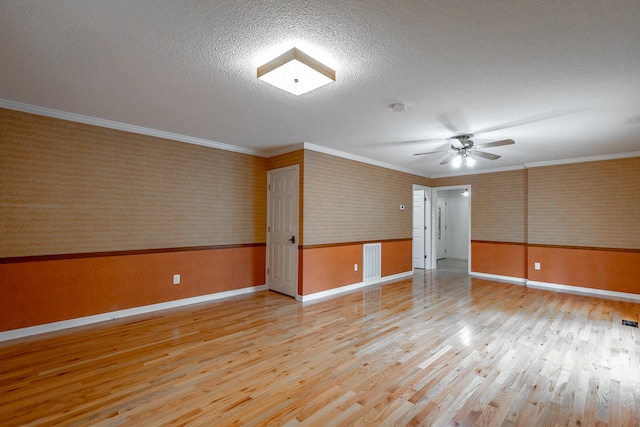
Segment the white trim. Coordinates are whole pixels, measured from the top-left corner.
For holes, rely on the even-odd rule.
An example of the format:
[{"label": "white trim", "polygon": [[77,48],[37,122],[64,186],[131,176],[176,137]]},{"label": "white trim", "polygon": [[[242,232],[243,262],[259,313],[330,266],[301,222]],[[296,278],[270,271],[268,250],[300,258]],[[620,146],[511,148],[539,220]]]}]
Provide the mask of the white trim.
[{"label": "white trim", "polygon": [[265,157],[269,158],[288,153],[304,149],[304,143],[300,143],[294,144],[262,151]]},{"label": "white trim", "polygon": [[635,152],[619,153],[588,157],[573,158],[567,159],[546,161],[527,163],[525,163],[525,167],[530,168],[549,166],[567,164],[609,160],[626,158],[639,157],[640,155],[640,150]]},{"label": "white trim", "polygon": [[414,274],[413,270],[392,275],[374,279],[363,282],[347,285],[337,288],[297,297],[295,298],[302,302],[307,302],[315,300],[322,299],[339,295],[376,284],[388,282],[411,276]]},{"label": "white trim", "polygon": [[640,151],[596,156],[527,163],[515,166],[498,168],[476,170],[470,169],[453,171],[448,173],[430,175],[424,172],[406,168],[329,148],[305,142],[269,150],[248,148],[190,136],[109,120],[24,103],[0,98],[0,108],[4,108],[43,116],[65,120],[155,137],[234,152],[268,158],[302,149],[306,149],[388,169],[432,179],[518,170],[537,167],[636,157],[640,157]]},{"label": "white trim", "polygon": [[356,161],[362,163],[369,164],[414,175],[428,178],[430,177],[423,172],[401,167],[383,162],[352,154],[343,152],[333,149],[309,143],[305,142],[303,144],[303,148],[312,151],[320,152],[334,156]]},{"label": "white trim", "polygon": [[0,108],[4,108],[43,116],[87,124],[101,127],[161,138],[198,145],[245,154],[261,156],[259,150],[252,149],[184,135],[113,121],[94,117],[37,106],[4,99],[0,99]]},{"label": "white trim", "polygon": [[[412,184],[412,194],[416,191],[423,191],[425,197],[429,203],[429,207],[427,210],[426,200],[424,206],[424,213],[423,211],[425,229],[423,231],[423,241],[425,258],[422,269],[431,269],[431,267],[433,257],[431,241],[433,237],[433,233],[431,231],[432,223],[431,219],[432,213],[431,205],[433,201],[432,196],[433,192],[431,187],[424,186],[416,184]],[[411,255],[412,259],[411,261],[413,266],[413,235],[412,238],[412,248]],[[412,209],[412,231],[413,229],[413,220],[414,222],[413,213],[413,206]],[[429,244],[426,244],[428,240]]]},{"label": "white trim", "polygon": [[0,342],[50,332],[112,320],[120,318],[143,314],[200,303],[266,290],[266,285],[255,286],[188,298],[132,308],[67,320],[40,325],[7,331],[0,333]]},{"label": "white trim", "polygon": [[497,168],[476,170],[472,169],[467,169],[463,170],[459,169],[449,173],[436,174],[428,177],[432,179],[451,177],[456,177],[460,176],[481,174],[502,172],[509,171],[526,169],[524,165],[519,165],[517,166],[505,167]]},{"label": "white trim", "polygon": [[527,278],[520,278],[508,276],[497,275],[477,272],[470,272],[469,275],[475,277],[491,280],[510,283],[518,285],[525,286],[527,281]]},{"label": "white trim", "polygon": [[542,282],[527,280],[526,286],[531,288],[565,293],[582,295],[601,298],[635,302],[640,302],[640,294],[635,294],[613,291],[575,286]]},{"label": "white trim", "polygon": [[[299,213],[300,203],[300,192],[299,188],[300,182],[300,165],[296,164],[295,165],[287,166],[270,170],[267,171],[267,219],[265,232],[266,236],[265,278],[267,289],[271,289],[271,275],[269,270],[271,263],[271,232],[269,231],[273,220],[271,212],[271,192],[270,187],[273,174],[285,172],[295,172],[298,186],[295,190],[295,201],[296,205],[295,210],[297,230],[295,236],[298,241],[296,248],[299,248],[300,225],[300,217]],[[296,300],[298,296],[297,293],[299,285],[298,276],[300,259],[298,250],[296,249],[295,254],[295,261],[293,264],[295,271],[293,277],[295,277],[295,282]]]}]

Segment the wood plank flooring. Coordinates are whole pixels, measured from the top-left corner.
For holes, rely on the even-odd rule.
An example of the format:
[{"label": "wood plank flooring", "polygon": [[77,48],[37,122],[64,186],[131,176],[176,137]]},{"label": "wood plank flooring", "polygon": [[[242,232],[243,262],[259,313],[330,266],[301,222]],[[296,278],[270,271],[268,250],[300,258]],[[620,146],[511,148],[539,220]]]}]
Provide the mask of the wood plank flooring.
[{"label": "wood plank flooring", "polygon": [[38,336],[0,343],[0,425],[94,426],[223,425],[347,426],[364,425],[487,426],[640,426],[640,336],[638,329],[621,325],[621,319],[640,320],[640,304],[555,293],[473,278],[461,272],[435,270],[416,273],[414,277],[308,305],[270,291]]}]

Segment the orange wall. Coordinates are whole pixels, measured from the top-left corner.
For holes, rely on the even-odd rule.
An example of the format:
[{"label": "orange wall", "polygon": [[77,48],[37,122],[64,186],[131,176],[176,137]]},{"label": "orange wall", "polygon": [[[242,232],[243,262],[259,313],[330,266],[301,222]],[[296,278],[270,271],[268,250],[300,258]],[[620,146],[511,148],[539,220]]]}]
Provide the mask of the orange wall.
[{"label": "orange wall", "polygon": [[[584,287],[612,291],[640,294],[640,251],[625,251],[590,249],[574,248],[561,248],[537,246],[529,246],[528,251],[528,264],[529,280],[533,281]],[[542,265],[540,270],[534,270],[534,262],[538,262]]]},{"label": "orange wall", "polygon": [[[0,264],[0,298],[2,305],[0,312],[0,331],[4,331],[164,302],[265,284],[265,245],[244,247],[111,256]],[[181,285],[172,285],[173,274],[181,274]]]},{"label": "orange wall", "polygon": [[[362,256],[363,248],[361,243],[360,244],[346,245],[301,249],[300,254],[302,270],[299,283],[300,295],[307,295],[351,284],[362,282]],[[354,271],[354,263],[359,265],[358,271]]]},{"label": "orange wall", "polygon": [[[354,243],[303,249],[299,251],[300,262],[299,283],[299,294],[303,296],[362,282],[362,271],[363,243]],[[381,253],[381,273],[383,277],[405,272],[412,271],[411,247],[411,239],[399,241],[382,242]],[[358,264],[358,271],[354,271],[354,264]]]},{"label": "orange wall", "polygon": [[413,270],[412,263],[412,242],[411,238],[406,240],[386,242],[382,242],[382,246],[381,273],[383,277],[389,276]]},{"label": "orange wall", "polygon": [[527,245],[523,243],[498,242],[471,241],[471,248],[472,257],[471,264],[471,270],[474,272],[506,276],[510,277],[523,278],[527,278]]}]

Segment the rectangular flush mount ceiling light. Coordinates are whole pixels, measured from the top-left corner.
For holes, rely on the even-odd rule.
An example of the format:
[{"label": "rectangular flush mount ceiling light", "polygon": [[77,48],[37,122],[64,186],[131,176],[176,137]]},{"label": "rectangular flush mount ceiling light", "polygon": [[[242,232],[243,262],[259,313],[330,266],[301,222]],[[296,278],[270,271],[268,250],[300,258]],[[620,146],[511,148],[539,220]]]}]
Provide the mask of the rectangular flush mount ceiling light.
[{"label": "rectangular flush mount ceiling light", "polygon": [[335,71],[333,70],[296,48],[293,48],[276,58],[257,68],[257,78],[295,95],[300,95],[326,85],[335,81]]}]

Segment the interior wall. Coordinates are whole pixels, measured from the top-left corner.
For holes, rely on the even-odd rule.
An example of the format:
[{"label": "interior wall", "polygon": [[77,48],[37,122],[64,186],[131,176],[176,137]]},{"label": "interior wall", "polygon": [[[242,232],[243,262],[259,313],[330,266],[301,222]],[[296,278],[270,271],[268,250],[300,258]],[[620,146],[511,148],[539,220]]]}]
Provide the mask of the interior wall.
[{"label": "interior wall", "polygon": [[[354,271],[353,263],[361,265],[362,243],[380,240],[383,244],[383,275],[390,276],[411,270],[412,184],[437,187],[472,184],[472,271],[547,282],[640,294],[636,279],[640,274],[640,223],[636,219],[640,206],[640,157],[436,179],[429,179],[307,150],[267,159],[8,110],[0,109],[0,304],[0,331],[263,284],[266,234],[266,170],[297,164],[301,165],[301,270],[301,295],[361,281],[361,271]],[[183,282],[179,287],[171,283],[172,274],[182,274]],[[344,246],[350,247],[348,257],[340,257]],[[541,271],[533,268],[534,261],[542,264]]]},{"label": "interior wall", "polygon": [[[267,160],[263,158],[4,109],[0,109],[0,286],[0,331],[15,329],[141,306],[250,287],[264,284],[266,225],[266,182]],[[173,274],[181,274],[181,285],[173,285]]]},{"label": "interior wall", "polygon": [[[518,278],[551,287],[558,285],[597,289],[607,291],[640,294],[637,279],[640,275],[640,222],[636,219],[640,208],[640,156],[613,160],[587,162],[531,168],[520,170],[434,179],[433,187],[472,184],[471,210],[472,214],[471,271],[510,278]],[[537,262],[541,265],[539,270],[534,267]]]},{"label": "interior wall", "polygon": [[528,243],[538,244],[627,249],[640,249],[640,222],[638,216],[640,205],[640,157],[613,160],[577,163],[528,169],[528,214],[529,220]]},{"label": "interior wall", "polygon": [[526,243],[527,239],[527,173],[525,169],[510,171],[459,176],[433,179],[433,187],[441,187],[472,184],[471,204],[471,240]]},{"label": "interior wall", "polygon": [[[396,239],[400,238],[412,239],[412,184],[429,185],[429,179],[314,151],[305,150],[305,210],[304,214],[305,234],[305,245],[331,244],[335,243],[361,241]],[[405,209],[401,210],[399,205],[404,205]]]},{"label": "interior wall", "polygon": [[[382,255],[383,275],[388,276],[412,271],[412,206],[413,184],[429,186],[430,179],[305,149],[304,165],[304,244],[301,248],[302,270],[299,276],[301,295],[332,289],[362,281],[362,245],[366,242],[381,242],[383,246]],[[358,264],[358,271],[354,270],[354,264]],[[405,209],[401,210],[399,205],[404,205]]]},{"label": "interior wall", "polygon": [[[528,214],[529,220],[528,279],[535,282],[574,286],[617,292],[640,294],[638,279],[640,275],[640,223],[637,218],[640,207],[640,157],[578,163],[529,169]],[[540,266],[539,270],[534,267],[537,262]]]},{"label": "interior wall", "polygon": [[26,256],[217,245],[265,243],[266,239],[266,159],[253,156],[4,109],[0,109],[0,179],[2,183],[0,258]]},{"label": "interior wall", "polygon": [[438,187],[471,185],[471,251],[470,260],[472,272],[489,274],[508,277],[526,278],[527,259],[526,255],[527,243],[527,170],[518,170],[432,179],[433,186]]}]

